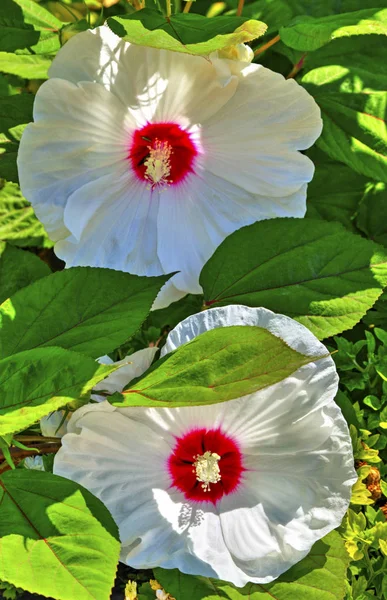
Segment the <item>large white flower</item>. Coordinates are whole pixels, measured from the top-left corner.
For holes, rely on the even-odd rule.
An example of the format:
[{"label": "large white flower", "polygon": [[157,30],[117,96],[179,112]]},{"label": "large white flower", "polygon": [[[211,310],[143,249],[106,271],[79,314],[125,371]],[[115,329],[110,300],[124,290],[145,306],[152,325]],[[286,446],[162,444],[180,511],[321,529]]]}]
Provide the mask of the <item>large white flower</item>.
[{"label": "large white flower", "polygon": [[259,65],[216,57],[200,57],[127,44],[104,26],[76,35],[60,50],[49,71],[51,79],[42,85],[37,94],[34,106],[34,123],[27,126],[21,141],[18,162],[21,188],[56,245],[56,252],[69,266],[82,265],[106,267],[148,276],[179,271],[159,298],[157,307],[166,305],[187,293],[201,293],[198,278],[202,267],[225,237],[242,226],[267,218],[288,216],[303,217],[306,207],[306,185],[313,176],[313,163],[298,151],[311,146],[320,134],[322,125],[319,109],[310,95],[293,80],[285,81],[282,76]]},{"label": "large white flower", "polygon": [[208,329],[231,325],[256,325],[267,329],[297,350],[312,356],[325,356],[299,369],[284,381],[245,397],[215,405],[166,409],[136,408],[116,409],[107,402],[85,406],[74,413],[61,449],[55,459],[54,472],[82,484],[102,500],[110,510],[119,527],[122,544],[121,560],[136,568],[162,567],[177,568],[186,573],[217,577],[241,586],[248,582],[270,582],[307,554],[315,541],[340,524],[350,499],[351,487],[356,480],[350,439],[346,422],[334,401],[338,380],[334,364],[326,349],[306,328],[289,318],[264,309],[232,306],[212,309],[188,318],[171,331],[164,354]]}]

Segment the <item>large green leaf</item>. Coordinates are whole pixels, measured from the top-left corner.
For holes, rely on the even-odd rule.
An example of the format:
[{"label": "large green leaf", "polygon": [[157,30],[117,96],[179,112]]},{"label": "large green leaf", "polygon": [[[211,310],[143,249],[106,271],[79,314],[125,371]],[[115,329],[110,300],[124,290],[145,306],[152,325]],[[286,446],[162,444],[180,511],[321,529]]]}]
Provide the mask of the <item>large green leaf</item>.
[{"label": "large green leaf", "polygon": [[308,219],[289,219],[284,218],[262,221],[241,229],[228,237],[218,248],[202,270],[200,279],[207,307],[231,304],[244,304],[250,306],[262,306],[294,318],[306,326],[320,339],[331,336],[353,327],[374,303],[387,283],[387,252],[379,246],[347,231],[340,224]]},{"label": "large green leaf", "polygon": [[107,508],[87,490],[78,484],[50,473],[17,469],[3,473],[0,478],[0,551],[2,558],[0,562],[0,579],[33,593],[37,593],[60,600],[108,600],[114,580],[120,547],[117,528]]},{"label": "large green leaf", "polygon": [[268,27],[264,23],[242,17],[228,16],[222,16],[215,18],[208,18],[198,14],[184,14],[180,13],[167,17],[157,10],[146,8],[128,15],[109,18],[107,22],[112,31],[125,40],[133,43],[185,53],[203,55],[207,55],[212,52],[222,50],[230,46],[250,41],[263,35]]},{"label": "large green leaf", "polygon": [[212,330],[200,335],[196,338],[154,364],[144,376],[130,385],[122,394],[114,394],[110,399],[115,406],[187,406],[211,404],[221,402],[246,395],[283,380],[303,365],[309,363],[316,358],[304,355],[292,349],[282,340],[261,327],[231,326]]},{"label": "large green leaf", "polygon": [[91,358],[62,348],[51,347],[25,351],[0,360],[0,436],[23,430],[47,414],[72,402],[75,406],[87,401],[89,393],[94,386],[117,368],[111,365],[101,365]]},{"label": "large green leaf", "polygon": [[1,303],[20,289],[28,285],[37,280],[50,274],[50,270],[48,266],[36,256],[29,252],[20,250],[0,241],[0,301]]},{"label": "large green leaf", "polygon": [[0,72],[3,72],[15,75],[27,79],[46,79],[48,70],[51,64],[51,59],[45,56],[22,54],[15,54],[8,52],[0,52]]},{"label": "large green leaf", "polygon": [[17,184],[0,180],[0,239],[21,247],[31,246],[44,247],[51,247],[53,244],[49,239],[42,224],[37,218],[31,205],[22,195],[19,187]]},{"label": "large green leaf", "polygon": [[58,346],[80,352],[96,358],[111,351],[128,340],[143,323],[160,288],[170,276],[142,277],[108,269],[85,267],[76,267],[55,273],[21,290],[0,306],[0,323],[1,327],[0,358],[19,352],[37,347]]},{"label": "large green leaf", "polygon": [[364,10],[322,17],[316,19],[308,16],[298,17],[293,21],[280,29],[281,40],[287,45],[294,49],[308,52],[313,51],[327,44],[332,40],[343,37],[374,34],[381,35],[387,35],[387,9],[370,8]]},{"label": "large green leaf", "polygon": [[322,539],[314,544],[308,556],[298,563],[272,583],[266,584],[256,584],[250,583],[242,588],[236,588],[232,584],[215,579],[185,575],[176,570],[166,570],[158,568],[154,570],[154,575],[168,593],[178,599],[201,600],[216,600],[221,599],[232,600],[344,600],[346,573],[349,561],[349,557],[344,546],[344,542],[338,533],[333,531]]}]

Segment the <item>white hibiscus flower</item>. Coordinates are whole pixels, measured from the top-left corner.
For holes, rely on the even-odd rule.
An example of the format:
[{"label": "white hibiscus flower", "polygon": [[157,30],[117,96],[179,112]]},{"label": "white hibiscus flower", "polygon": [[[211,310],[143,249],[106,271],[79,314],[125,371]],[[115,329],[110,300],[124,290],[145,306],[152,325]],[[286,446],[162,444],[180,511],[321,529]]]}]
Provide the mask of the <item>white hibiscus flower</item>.
[{"label": "white hibiscus flower", "polygon": [[334,401],[339,381],[334,364],[326,349],[306,328],[289,318],[264,309],[231,306],[212,309],[190,317],[181,323],[170,333],[163,355],[199,334],[215,327],[234,325],[255,325],[266,328],[298,351],[313,357],[323,357],[300,368],[285,380],[248,396],[215,405],[175,408],[131,408],[117,409],[107,402],[85,406],[74,413],[62,446],[55,459],[54,472],[82,484],[106,504],[118,524],[122,543],[121,560],[135,568],[163,567],[176,568],[185,573],[216,577],[242,586],[249,581],[261,583],[270,582],[307,554],[314,542],[339,525],[349,503],[352,486],[357,479],[353,464],[352,447],[346,422]]},{"label": "white hibiscus flower", "polygon": [[34,123],[27,126],[22,138],[18,161],[21,188],[55,243],[55,252],[70,266],[106,267],[148,276],[179,271],[161,292],[154,308],[160,308],[188,293],[200,293],[199,276],[202,267],[225,237],[237,229],[258,220],[275,217],[303,217],[306,209],[306,184],[313,178],[313,163],[298,151],[311,146],[320,134],[322,126],[319,109],[311,96],[293,80],[286,81],[281,75],[256,64],[219,58],[215,55],[201,57],[127,44],[105,26],[76,35],[60,50],[49,71],[50,78],[38,91],[34,106]]}]

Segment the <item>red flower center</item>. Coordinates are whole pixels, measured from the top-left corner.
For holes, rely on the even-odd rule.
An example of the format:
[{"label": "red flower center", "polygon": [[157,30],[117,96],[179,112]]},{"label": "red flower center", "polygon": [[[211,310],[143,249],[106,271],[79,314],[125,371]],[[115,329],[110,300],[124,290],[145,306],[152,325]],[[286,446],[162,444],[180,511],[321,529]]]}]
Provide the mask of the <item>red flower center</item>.
[{"label": "red flower center", "polygon": [[189,133],[174,123],[149,123],[133,133],[129,156],[133,170],[140,179],[148,182],[151,187],[176,184],[182,181],[188,173],[193,172],[194,159],[198,155],[198,151]]},{"label": "red flower center", "polygon": [[224,496],[236,490],[241,481],[242,475],[245,470],[242,463],[242,455],[237,445],[233,439],[226,435],[219,429],[203,429],[192,430],[183,436],[176,439],[176,444],[168,460],[168,467],[173,486],[182,491],[186,499],[197,501],[209,501],[215,503]]}]

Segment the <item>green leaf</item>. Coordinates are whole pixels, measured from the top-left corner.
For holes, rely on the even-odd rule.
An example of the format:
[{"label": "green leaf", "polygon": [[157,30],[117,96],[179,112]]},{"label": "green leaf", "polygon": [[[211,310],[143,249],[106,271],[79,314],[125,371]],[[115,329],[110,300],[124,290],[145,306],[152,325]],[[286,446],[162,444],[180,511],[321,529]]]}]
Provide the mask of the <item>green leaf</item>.
[{"label": "green leaf", "polygon": [[283,380],[303,365],[311,362],[317,358],[306,356],[292,349],[282,340],[265,329],[258,327],[234,326],[211,330],[199,336],[156,362],[143,377],[135,381],[121,394],[113,394],[109,399],[114,406],[187,406],[211,404],[221,402],[246,395]]},{"label": "green leaf", "polygon": [[319,50],[305,55],[303,66],[303,80],[304,84],[310,83],[324,86],[324,94],[327,90],[346,93],[355,93],[365,91],[387,91],[387,49],[381,49],[380,38],[373,36],[360,36],[349,38],[342,38],[334,41]]},{"label": "green leaf", "polygon": [[108,269],[85,267],[77,267],[55,273],[21,290],[0,306],[0,321],[1,327],[0,358],[19,352],[37,347],[58,346],[76,351],[96,358],[110,352],[128,340],[137,330],[145,319],[158,292],[170,276],[142,277]]},{"label": "green leaf", "polygon": [[368,238],[387,247],[387,191],[385,183],[378,183],[373,186],[371,191],[364,199],[360,206],[356,221],[356,225],[362,232],[366,234]]},{"label": "green leaf", "polygon": [[87,402],[89,392],[100,381],[114,371],[116,367],[109,365],[101,365],[89,357],[60,348],[51,347],[25,351],[0,360],[0,435],[21,431],[51,412],[73,402],[77,405]]},{"label": "green leaf", "polygon": [[218,248],[202,270],[200,282],[204,290],[205,303],[208,307],[232,304],[244,304],[248,306],[262,306],[294,318],[309,328],[320,339],[331,336],[353,327],[374,303],[387,283],[387,252],[377,245],[347,231],[340,224],[308,219],[292,219],[282,218],[262,221],[241,229],[229,236]]},{"label": "green leaf", "polygon": [[160,12],[153,9],[145,8],[128,15],[108,18],[107,22],[113,32],[128,42],[185,53],[200,55],[206,55],[240,43],[245,43],[263,35],[268,27],[260,21],[250,20],[243,17],[221,16],[214,18],[208,18],[198,14],[188,14],[178,13],[167,18]]},{"label": "green leaf", "polygon": [[26,124],[32,120],[32,110],[34,99],[32,94],[19,94],[11,96],[5,97],[0,97],[0,133],[7,133],[9,129],[21,124]]},{"label": "green leaf", "polygon": [[53,243],[49,239],[45,231],[43,226],[37,218],[31,205],[22,195],[19,187],[17,184],[0,180],[0,239],[21,247],[32,246],[47,248],[52,247]]},{"label": "green leaf", "polygon": [[304,86],[314,97],[321,109],[324,126],[322,134],[317,142],[318,147],[334,159],[345,163],[352,169],[376,180],[387,181],[387,142],[385,132],[386,127],[387,91],[373,91],[372,87],[377,87],[375,82],[379,76],[379,81],[387,80],[387,73],[383,75],[384,69],[382,65],[380,74],[374,73],[377,63],[370,58],[367,64],[371,65],[368,71],[364,68],[360,71],[348,68],[348,63],[340,59],[334,65],[318,67],[305,74],[301,81]]},{"label": "green leaf", "polygon": [[19,141],[15,139],[9,139],[4,135],[0,134],[0,178],[10,180],[8,181],[18,182],[18,178],[17,163],[16,164],[18,150],[19,146]]},{"label": "green leaf", "polygon": [[37,593],[60,600],[108,600],[114,580],[120,547],[117,528],[109,512],[102,502],[80,485],[49,473],[19,469],[3,473],[0,478],[0,550],[2,558],[0,565],[0,579],[7,581],[32,593]]},{"label": "green leaf", "polygon": [[155,577],[169,594],[179,599],[200,600],[216,600],[220,598],[229,600],[343,600],[345,586],[346,572],[349,560],[343,541],[338,533],[334,531],[315,543],[307,557],[298,563],[272,583],[266,584],[258,584],[248,583],[244,588],[236,588],[232,584],[219,580],[182,574],[177,570],[154,569]]},{"label": "green leaf", "polygon": [[354,233],[358,232],[354,222],[357,209],[366,192],[367,186],[367,179],[362,175],[355,172],[347,166],[341,163],[324,161],[323,163],[315,163],[316,168],[313,180],[308,186],[307,203],[307,210],[306,217],[314,219],[319,218],[328,221],[337,221]]},{"label": "green leaf", "polygon": [[17,49],[22,48],[36,44],[39,39],[40,34],[34,30],[33,26],[24,22],[22,11],[18,5],[12,0],[1,0],[0,9],[0,51],[12,52]]},{"label": "green leaf", "polygon": [[[293,17],[294,13],[285,0],[256,0],[256,1],[246,4],[243,9],[243,16],[249,18],[263,21],[268,27],[266,34],[272,33],[278,30],[280,26],[286,25]],[[236,14],[236,8],[232,13]]]},{"label": "green leaf", "polygon": [[377,8],[371,8],[360,11],[322,17],[317,19],[310,17],[298,17],[286,26],[280,29],[280,36],[282,41],[288,46],[294,49],[308,52],[313,51],[327,44],[335,39],[348,36],[371,35],[369,34],[387,35],[387,10],[381,10]]},{"label": "green leaf", "polygon": [[203,305],[203,298],[201,295],[193,294],[188,294],[187,296],[171,304],[167,307],[162,309],[152,311],[149,316],[146,323],[147,327],[155,327],[161,329],[172,329],[179,323],[190,315],[200,312]]},{"label": "green leaf", "polygon": [[0,72],[3,72],[15,75],[27,79],[45,79],[48,77],[47,73],[52,61],[47,56],[20,54],[14,54],[6,52],[0,52]]},{"label": "green leaf", "polygon": [[64,23],[58,19],[41,5],[37,4],[34,0],[13,0],[21,9],[23,18],[25,23],[33,26],[36,31],[39,32],[38,41],[31,49],[34,54],[52,54],[57,52],[60,48],[59,33]]},{"label": "green leaf", "polygon": [[29,252],[20,250],[0,241],[0,301],[1,303],[20,289],[28,285],[37,280],[50,274],[50,270],[48,266],[36,256]]},{"label": "green leaf", "polygon": [[360,426],[356,413],[351,401],[345,393],[339,390],[335,398],[335,402],[340,408],[346,421],[347,421],[348,425],[353,425],[356,427]]}]

